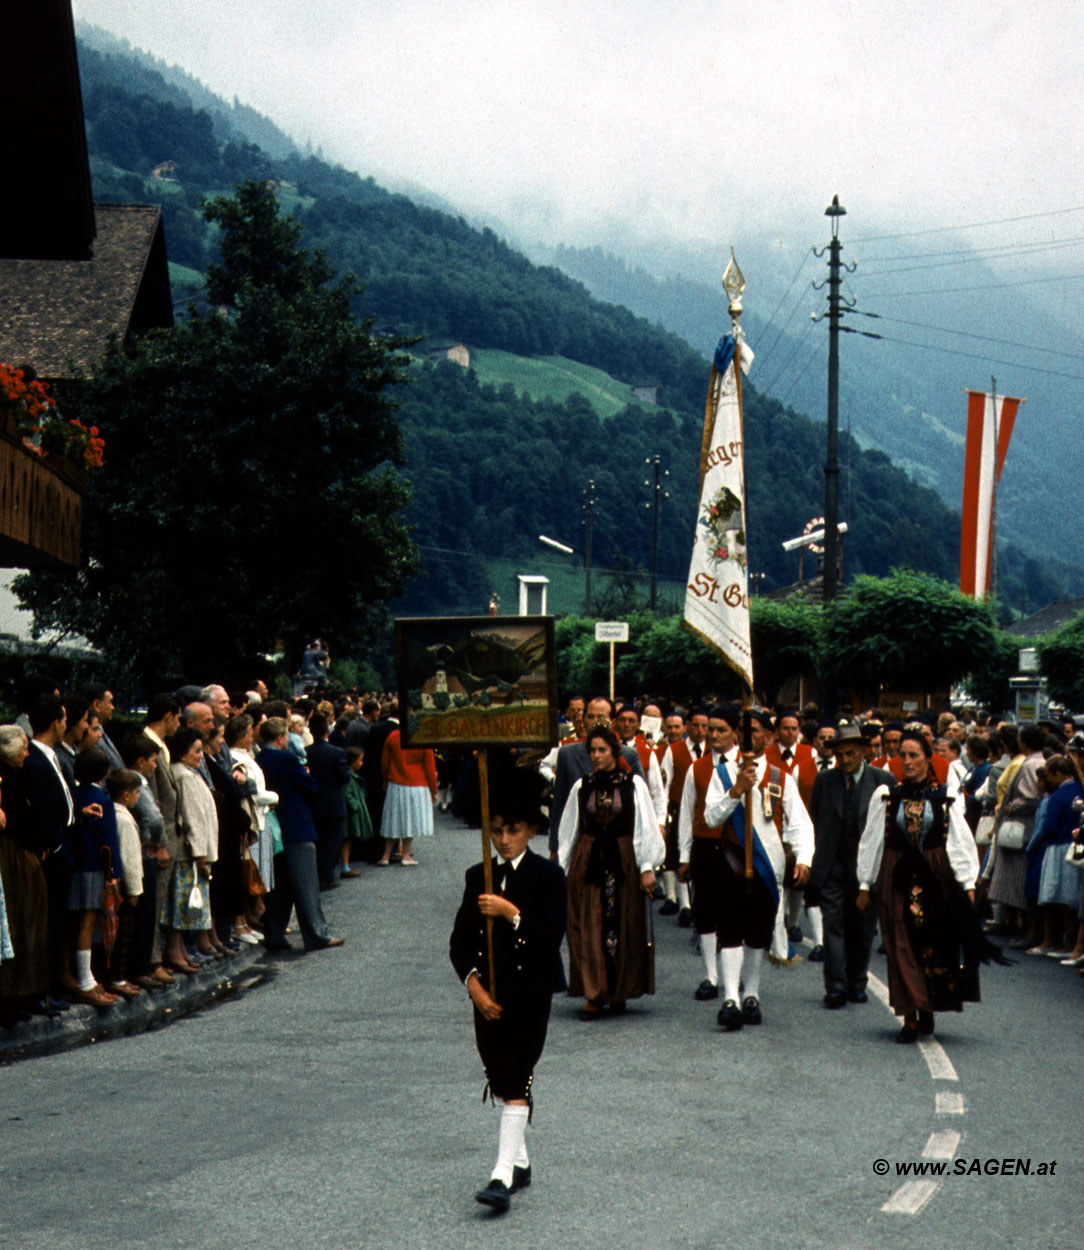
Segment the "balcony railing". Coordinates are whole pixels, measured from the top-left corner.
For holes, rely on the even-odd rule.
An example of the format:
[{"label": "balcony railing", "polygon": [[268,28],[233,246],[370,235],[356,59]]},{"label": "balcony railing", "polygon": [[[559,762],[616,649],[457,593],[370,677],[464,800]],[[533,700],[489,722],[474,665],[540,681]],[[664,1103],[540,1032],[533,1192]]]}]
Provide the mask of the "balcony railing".
[{"label": "balcony railing", "polygon": [[81,562],[81,536],[83,472],[65,458],[52,454],[39,455],[25,445],[12,420],[0,425],[0,568],[78,567]]}]

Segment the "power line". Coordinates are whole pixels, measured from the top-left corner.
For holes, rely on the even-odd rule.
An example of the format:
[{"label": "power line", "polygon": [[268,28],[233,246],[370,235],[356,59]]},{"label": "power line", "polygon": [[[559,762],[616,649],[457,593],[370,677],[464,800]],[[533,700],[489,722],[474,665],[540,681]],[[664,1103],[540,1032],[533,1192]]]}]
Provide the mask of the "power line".
[{"label": "power line", "polygon": [[919,237],[1006,224],[1029,220],[1034,220],[1084,212],[1084,205],[1057,210],[1029,214],[945,227],[867,237],[850,241],[851,245],[895,239]]},{"label": "power line", "polygon": [[818,356],[822,346],[821,342],[815,341],[812,349],[796,374],[786,392],[779,400],[780,404],[784,406],[800,380],[804,377],[811,364]]},{"label": "power line", "polygon": [[[765,340],[767,338],[767,333],[802,272],[805,268],[813,254],[811,247],[803,256],[786,290],[776,306],[764,327]],[[776,343],[786,326],[776,332],[776,339],[772,341],[771,345],[773,349]],[[769,350],[766,342],[760,350]],[[788,316],[788,325],[791,318]]]},{"label": "power line", "polygon": [[[1081,246],[1084,242],[1084,238],[1034,246],[1027,251],[1009,251],[994,249],[986,249],[990,251],[998,251],[998,255],[994,256],[976,254],[968,256],[962,255],[960,259],[935,261],[927,264],[917,264],[902,266],[898,268],[873,271],[870,276],[886,276],[899,273],[907,273],[945,267],[953,267],[973,263],[988,263],[993,260],[1009,257],[1017,257]],[[863,262],[863,267],[874,262]]]},{"label": "power line", "polygon": [[930,288],[902,291],[877,290],[865,293],[866,297],[879,299],[959,293],[999,289],[1014,288],[1024,285],[1036,285],[1046,283],[1079,280],[1084,278],[1084,273],[1078,273],[1044,278],[1029,277],[1025,280],[949,288]]},{"label": "power line", "polygon": [[980,255],[991,252],[1010,252],[1018,249],[1022,251],[1060,244],[1068,244],[1084,240],[1084,236],[1073,236],[1067,239],[1060,239],[1037,242],[992,245],[982,248],[968,247],[937,252],[903,254],[867,258],[862,261],[862,265],[913,260],[929,257]]},{"label": "power line", "polygon": [[985,354],[969,352],[936,344],[920,343],[891,336],[878,336],[884,341],[906,345],[926,350],[932,350],[983,361],[989,364],[1024,370],[1041,374],[1075,380],[1084,381],[1084,374],[1078,375],[1031,365],[1026,365],[1015,359],[1010,360],[995,358]]},{"label": "power line", "polygon": [[1078,361],[1083,357],[1081,352],[1069,352],[1022,343],[1016,340],[1011,340],[957,330],[942,326],[933,326],[908,320],[860,310],[849,310],[851,315],[860,315],[870,318],[938,333],[945,333],[975,339],[1030,351],[1040,352]]},{"label": "power line", "polygon": [[[564,564],[536,559],[532,556],[514,557],[484,553],[475,551],[463,551],[419,544],[419,550],[441,556],[482,560],[491,563],[502,563],[515,567],[529,565],[533,568],[547,569],[565,573],[577,573],[581,571]],[[650,580],[651,571],[632,568],[615,568],[601,567],[592,563],[592,573],[626,576]],[[684,580],[677,573],[669,575],[660,573],[658,581],[678,583]]]},{"label": "power line", "polygon": [[794,347],[782,365],[773,373],[761,383],[758,384],[759,389],[766,391],[769,387],[773,385],[784,375],[793,359],[802,348],[812,331],[815,323],[811,320],[807,323],[805,333],[798,338]]}]

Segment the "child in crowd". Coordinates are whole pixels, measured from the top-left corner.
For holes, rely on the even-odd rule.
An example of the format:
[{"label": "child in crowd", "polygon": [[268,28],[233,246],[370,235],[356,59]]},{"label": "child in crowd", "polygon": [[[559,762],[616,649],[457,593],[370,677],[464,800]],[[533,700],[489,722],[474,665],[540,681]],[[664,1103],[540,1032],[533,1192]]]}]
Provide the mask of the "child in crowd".
[{"label": "child in crowd", "polygon": [[364,760],[364,750],[359,747],[346,748],[346,760],[351,774],[345,790],[347,814],[346,834],[343,840],[341,852],[342,877],[357,877],[361,875],[357,869],[350,869],[351,843],[353,839],[364,840],[372,837],[373,829],[367,805],[365,784],[361,771]]},{"label": "child in crowd", "polygon": [[91,968],[92,943],[99,920],[105,883],[116,881],[121,871],[121,860],[114,804],[101,785],[110,769],[109,757],[103,749],[96,746],[77,755],[73,764],[76,787],[73,797],[74,808],[77,815],[73,846],[75,865],[69,896],[69,910],[75,919],[75,946],[74,955],[76,988],[72,994],[77,1000],[99,1007],[111,1006],[118,996],[107,991],[97,982]]},{"label": "child in crowd", "polygon": [[128,980],[135,936],[136,912],[143,890],[143,855],[138,823],[133,813],[142,789],[142,778],[137,771],[126,769],[113,769],[106,777],[105,788],[114,805],[120,854],[121,886],[124,901],[116,940],[109,962],[110,980],[105,984],[108,992],[131,998],[139,994],[139,987]]}]

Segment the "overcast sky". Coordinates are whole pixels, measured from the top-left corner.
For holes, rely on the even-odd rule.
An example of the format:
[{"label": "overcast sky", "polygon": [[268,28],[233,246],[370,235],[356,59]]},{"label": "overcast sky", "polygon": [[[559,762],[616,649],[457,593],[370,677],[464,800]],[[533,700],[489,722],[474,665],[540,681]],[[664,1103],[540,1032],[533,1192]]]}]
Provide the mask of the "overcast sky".
[{"label": "overcast sky", "polygon": [[[784,0],[645,0],[518,3],[500,0],[74,0],[74,13],[191,72],[228,99],[235,95],[271,117],[297,140],[321,146],[326,156],[383,180],[417,182],[467,210],[495,214],[546,242],[599,242],[621,222],[643,235],[739,244],[745,234],[778,238],[784,254],[828,234],[822,211],[836,192],[847,207],[851,237],[1047,212],[1081,205],[1084,4],[1053,0],[1025,6],[992,0],[920,2]],[[969,235],[975,244],[1084,234],[1083,212]],[[1070,249],[1046,263],[1084,269],[1084,255]]]}]

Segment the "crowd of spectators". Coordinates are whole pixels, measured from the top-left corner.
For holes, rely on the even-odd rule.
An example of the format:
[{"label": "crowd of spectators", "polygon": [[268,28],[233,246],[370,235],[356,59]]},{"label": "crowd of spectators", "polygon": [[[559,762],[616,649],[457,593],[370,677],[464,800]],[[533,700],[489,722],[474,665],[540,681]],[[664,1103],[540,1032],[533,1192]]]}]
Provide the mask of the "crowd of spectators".
[{"label": "crowd of spectators", "polygon": [[[294,930],[309,951],[339,946],[323,913],[320,894],[359,874],[357,862],[414,864],[412,837],[432,832],[432,802],[478,824],[477,768],[469,752],[440,755],[400,747],[397,704],[387,695],[346,696],[320,690],[285,701],[270,698],[265,685],[234,694],[218,683],[156,695],[141,717],[116,717],[112,690],[96,682],[63,694],[46,679],[24,694],[24,712],[0,730],[0,1021],[9,1028],[33,1014],[56,1016],[76,1001],[100,1008],[168,986],[247,944],[286,950]],[[1084,970],[1084,874],[1068,864],[1084,806],[1084,737],[1070,721],[1017,726],[968,709],[893,721],[875,708],[826,723],[809,707],[774,709],[774,747],[806,800],[818,770],[834,766],[833,738],[844,723],[860,727],[866,761],[897,774],[900,735],[917,725],[931,746],[936,774],[961,801],[982,862],[978,897],[989,931],[1004,935],[1010,946]],[[624,704],[637,718],[626,745],[646,744],[662,762],[668,744],[704,741],[706,712],[644,696]],[[566,743],[583,737],[585,699],[570,697],[560,730]],[[803,911],[797,892],[787,919],[792,940],[801,939],[803,914],[816,948],[820,939],[814,910]],[[687,891],[668,891],[667,911],[688,923]],[[515,761],[498,752],[491,760],[491,775]]]},{"label": "crowd of spectators", "polygon": [[[292,923],[308,951],[337,947],[344,941],[331,933],[321,905],[321,893],[358,874],[351,858],[377,858],[384,844],[378,839],[383,749],[397,725],[391,699],[271,699],[264,685],[230,694],[223,685],[192,686],[154,696],[141,717],[116,716],[113,692],[96,682],[63,694],[49,679],[40,679],[24,692],[23,710],[13,724],[0,726],[0,1021],[10,1029],[35,1014],[56,1017],[78,1002],[106,1010],[118,1001],[161,990],[248,945],[289,948]],[[365,773],[369,730],[377,721],[375,772]]]}]

